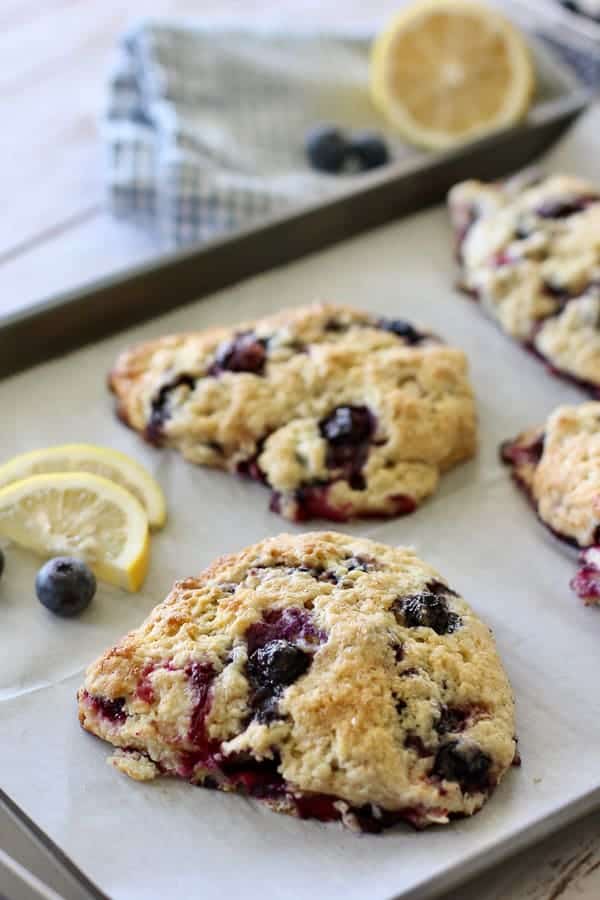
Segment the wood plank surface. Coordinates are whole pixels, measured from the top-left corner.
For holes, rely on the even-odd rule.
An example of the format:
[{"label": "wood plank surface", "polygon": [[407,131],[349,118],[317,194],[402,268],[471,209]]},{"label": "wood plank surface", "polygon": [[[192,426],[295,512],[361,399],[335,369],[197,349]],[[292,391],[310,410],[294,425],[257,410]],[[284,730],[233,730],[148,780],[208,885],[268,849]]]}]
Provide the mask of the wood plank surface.
[{"label": "wood plank surface", "polygon": [[[98,122],[103,107],[106,77],[117,38],[127,25],[146,14],[195,16],[239,14],[257,20],[275,15],[287,22],[317,23],[336,22],[341,10],[345,23],[375,22],[393,10],[394,2],[349,0],[342,7],[331,0],[157,0],[104,0],[93,4],[84,0],[2,0],[0,7],[0,103],[4,112],[0,154],[5,213],[0,220],[0,315],[12,312],[58,291],[77,287],[91,280],[155,256],[158,248],[156,238],[132,225],[116,222],[106,213]],[[475,882],[447,896],[447,900],[598,900],[600,896],[600,813],[596,813],[480,877]]]}]

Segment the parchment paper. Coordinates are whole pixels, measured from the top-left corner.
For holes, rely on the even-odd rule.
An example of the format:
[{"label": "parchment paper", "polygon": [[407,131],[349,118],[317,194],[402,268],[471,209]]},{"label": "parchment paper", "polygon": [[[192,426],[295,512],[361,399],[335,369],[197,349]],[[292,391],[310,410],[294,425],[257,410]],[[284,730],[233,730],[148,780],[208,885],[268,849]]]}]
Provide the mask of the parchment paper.
[{"label": "parchment paper", "polygon": [[[253,280],[112,339],[7,380],[0,385],[1,457],[55,443],[84,440],[113,446],[133,455],[152,469],[166,490],[170,512],[169,526],[154,538],[151,570],[143,593],[133,597],[102,585],[92,606],[76,621],[55,620],[36,601],[32,585],[39,561],[11,547],[0,587],[0,780],[3,788],[107,894],[119,900],[183,897],[270,897],[279,899],[416,897],[446,887],[477,866],[600,800],[600,696],[597,689],[600,610],[585,608],[568,590],[574,558],[544,533],[497,459],[498,443],[526,426],[541,420],[559,403],[584,400],[580,393],[545,374],[542,367],[500,333],[474,304],[451,290],[456,276],[445,210],[437,208]],[[174,453],[153,451],[115,420],[104,377],[118,351],[131,342],[172,331],[240,320],[318,298],[338,300],[423,323],[468,352],[479,405],[481,449],[477,459],[444,477],[438,493],[413,516],[384,523],[360,522],[340,528],[394,544],[408,544],[443,573],[492,627],[515,690],[523,767],[511,771],[485,809],[473,819],[418,834],[403,826],[381,836],[357,836],[332,825],[298,821],[266,811],[247,799],[196,789],[182,782],[133,783],[104,764],[109,747],[79,730],[74,696],[86,665],[162,599],[174,579],[198,572],[217,555],[294,527],[268,511],[268,491],[216,471],[189,466]],[[547,163],[552,167],[600,177],[600,110],[594,110]]]}]

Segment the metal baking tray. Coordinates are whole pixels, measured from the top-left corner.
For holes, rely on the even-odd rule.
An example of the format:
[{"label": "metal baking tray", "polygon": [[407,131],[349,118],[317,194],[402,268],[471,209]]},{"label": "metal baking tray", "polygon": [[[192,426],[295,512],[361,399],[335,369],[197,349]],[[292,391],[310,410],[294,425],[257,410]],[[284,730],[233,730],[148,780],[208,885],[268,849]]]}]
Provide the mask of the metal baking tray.
[{"label": "metal baking tray", "polygon": [[[361,179],[358,184],[328,202],[309,206],[203,247],[163,257],[154,263],[41,303],[29,310],[0,320],[0,375],[6,376],[42,362],[217,291],[249,277],[281,265],[441,201],[452,184],[466,177],[496,178],[531,164],[564,133],[590,103],[590,95],[582,89],[557,89],[558,96],[536,106],[524,124],[461,149],[389,168]],[[80,898],[105,897],[7,795],[0,791],[0,806],[7,822],[9,817],[43,859],[51,860],[59,874],[77,887]],[[553,828],[588,809],[584,803],[554,817]],[[530,830],[523,842],[541,837],[549,829],[542,826]],[[486,857],[487,864],[512,848],[506,848]]]},{"label": "metal baking tray", "polygon": [[414,157],[365,176],[334,198],[269,219],[263,224],[206,244],[199,248],[162,256],[158,261],[39,303],[27,310],[0,319],[0,376],[5,376],[108,335],[229,286],[241,280],[286,263],[442,201],[451,186],[464,178],[494,179],[528,166],[553,145],[591,102],[591,92],[578,86],[571,75],[537,44],[533,45],[542,95],[523,124],[451,152]]},{"label": "metal baking tray", "polygon": [[8,796],[4,791],[0,790],[0,896],[5,900],[108,900],[84,874]]}]

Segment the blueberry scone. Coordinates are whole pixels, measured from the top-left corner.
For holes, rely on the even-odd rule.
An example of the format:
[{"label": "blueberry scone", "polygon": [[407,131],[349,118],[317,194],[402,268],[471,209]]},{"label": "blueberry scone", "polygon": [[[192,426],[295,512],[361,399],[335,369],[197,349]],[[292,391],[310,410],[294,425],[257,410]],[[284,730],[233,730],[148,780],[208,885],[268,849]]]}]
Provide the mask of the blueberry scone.
[{"label": "blueberry scone", "polygon": [[581,550],[581,568],[571,583],[572,588],[588,604],[600,604],[600,402],[591,402],[573,406],[562,406],[555,410],[544,426],[532,428],[502,446],[502,457],[512,468],[513,476],[531,500],[541,521],[558,537]]},{"label": "blueberry scone", "polygon": [[382,319],[345,307],[316,305],[286,312],[232,329],[222,328],[167,337],[133,348],[120,357],[109,379],[122,419],[155,445],[176,447],[187,460],[250,476],[272,488],[271,509],[299,522],[318,516],[340,522],[358,516],[392,516],[410,512],[435,489],[441,473],[474,454],[476,445],[476,415],[465,355],[401,320]]},{"label": "blueberry scone", "polygon": [[276,811],[325,820],[340,820],[350,827],[375,832],[404,820],[421,827],[477,812],[516,757],[513,698],[489,629],[481,623],[461,597],[410,551],[336,533],[322,532],[272,538],[218,560],[198,577],[179,581],[138,630],[133,631],[89,668],[79,696],[79,717],[84,728],[119,748],[110,760],[119,770],[140,781],[163,774],[178,776],[205,787],[239,791],[265,802]]},{"label": "blueberry scone", "polygon": [[473,295],[506,332],[540,357],[554,373],[573,381],[596,396],[600,396],[600,189],[579,177],[552,175],[539,180],[513,179],[503,183],[464,182],[454,187],[449,196],[450,212],[457,238],[459,260],[462,267],[462,286]]}]

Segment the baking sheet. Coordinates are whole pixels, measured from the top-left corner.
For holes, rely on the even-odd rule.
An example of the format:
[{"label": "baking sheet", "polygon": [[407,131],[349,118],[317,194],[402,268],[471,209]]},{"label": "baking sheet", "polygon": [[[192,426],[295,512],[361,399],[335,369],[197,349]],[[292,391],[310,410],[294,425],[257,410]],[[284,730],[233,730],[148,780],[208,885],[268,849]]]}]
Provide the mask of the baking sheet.
[{"label": "baking sheet", "polygon": [[[0,784],[101,889],[117,900],[177,896],[269,896],[282,900],[327,897],[361,898],[422,897],[450,886],[488,860],[600,801],[600,696],[596,690],[600,611],[583,607],[568,591],[574,561],[545,538],[497,459],[498,442],[546,416],[557,403],[583,400],[581,393],[545,375],[540,365],[498,332],[472,303],[450,290],[456,275],[446,214],[437,208],[255,279],[124,334],[11,378],[0,385],[0,401],[5,423],[0,440],[2,456],[54,443],[85,440],[117,447],[144,462],[164,485],[171,513],[167,529],[154,537],[151,569],[144,592],[134,597],[102,585],[91,608],[74,622],[54,619],[34,600],[33,583],[38,561],[11,547],[0,587]],[[103,764],[109,748],[79,729],[74,698],[84,666],[163,598],[174,578],[196,573],[217,555],[284,530],[303,530],[268,512],[268,491],[228,475],[187,465],[175,454],[152,450],[115,420],[104,377],[117,352],[127,343],[171,331],[241,320],[316,298],[336,300],[421,322],[468,352],[480,413],[481,450],[477,459],[444,477],[438,493],[413,516],[385,523],[358,522],[339,529],[395,544],[408,544],[443,573],[492,627],[516,693],[522,768],[511,771],[485,809],[472,819],[418,834],[403,826],[379,836],[357,836],[334,825],[298,821],[272,813],[243,798],[204,791],[173,780],[137,785]],[[600,111],[594,108],[553,155],[550,164],[600,178]]]}]

